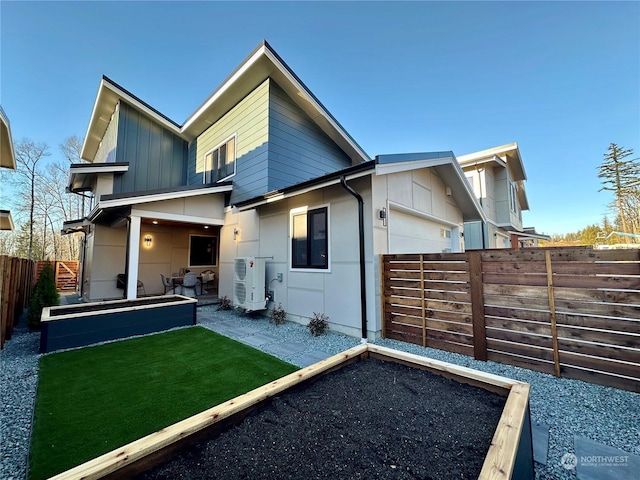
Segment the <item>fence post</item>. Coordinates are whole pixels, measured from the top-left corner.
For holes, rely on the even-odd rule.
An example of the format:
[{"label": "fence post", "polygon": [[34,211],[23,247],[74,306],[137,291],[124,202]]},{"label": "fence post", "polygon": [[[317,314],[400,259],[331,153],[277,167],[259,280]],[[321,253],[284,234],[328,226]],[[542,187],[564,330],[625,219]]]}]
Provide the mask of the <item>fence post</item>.
[{"label": "fence post", "polygon": [[385,268],[387,260],[385,259],[385,255],[380,254],[379,259],[379,270],[380,268],[379,276],[380,282],[381,312],[381,338],[384,339],[386,338],[386,310],[385,306],[386,302],[386,297],[385,292],[386,288],[385,275]]},{"label": "fence post", "polygon": [[560,368],[559,355],[557,331],[556,318],[555,304],[553,282],[553,274],[552,270],[550,250],[546,249],[545,254],[546,270],[547,280],[548,298],[550,313],[551,330],[554,364],[555,377],[561,377]]},{"label": "fence post", "polygon": [[481,251],[468,251],[469,259],[470,281],[471,295],[473,336],[474,358],[477,360],[487,361],[487,354],[486,331],[484,312],[484,303]]},{"label": "fence post", "polygon": [[425,347],[427,346],[427,335],[426,312],[425,290],[424,279],[424,258],[421,253],[419,257],[420,263],[420,277],[421,299],[421,304],[422,326],[422,346]]}]

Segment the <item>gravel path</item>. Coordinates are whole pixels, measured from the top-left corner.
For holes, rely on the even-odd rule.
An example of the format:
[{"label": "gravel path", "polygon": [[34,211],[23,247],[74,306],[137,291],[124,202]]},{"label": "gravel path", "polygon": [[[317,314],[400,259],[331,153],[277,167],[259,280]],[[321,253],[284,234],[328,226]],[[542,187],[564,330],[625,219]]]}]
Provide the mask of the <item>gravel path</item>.
[{"label": "gravel path", "polygon": [[[390,340],[381,340],[375,343],[392,348],[444,361],[527,382],[532,385],[530,403],[533,423],[550,425],[547,465],[536,464],[536,478],[540,480],[555,479],[576,479],[575,471],[564,469],[559,461],[565,453],[574,453],[573,441],[574,435],[583,436],[631,454],[640,455],[640,394],[568,379],[558,379],[552,376],[528,370],[492,362],[481,362],[465,356]],[[0,354],[0,478],[8,480],[25,479],[34,402],[37,384],[39,335],[27,332],[23,326],[19,326]],[[278,352],[277,346],[283,342],[293,342],[301,347],[276,356],[298,365],[303,356],[310,352],[338,353],[358,344],[360,340],[329,332],[321,337],[312,337],[304,326],[291,323],[275,326],[263,317],[239,315],[231,311],[220,312],[212,306],[198,308],[198,323],[214,330],[231,322],[250,333],[243,340],[250,342],[252,335],[273,338],[273,342],[264,344],[260,348],[271,353]]]}]

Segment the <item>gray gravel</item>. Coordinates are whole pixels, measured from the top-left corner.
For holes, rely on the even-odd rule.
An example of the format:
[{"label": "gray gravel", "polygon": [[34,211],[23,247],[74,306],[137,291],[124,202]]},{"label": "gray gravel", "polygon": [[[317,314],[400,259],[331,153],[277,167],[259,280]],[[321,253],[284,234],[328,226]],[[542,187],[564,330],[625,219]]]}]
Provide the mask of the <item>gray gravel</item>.
[{"label": "gray gravel", "polygon": [[[574,453],[573,435],[583,436],[634,455],[640,455],[640,394],[568,379],[558,379],[550,375],[492,362],[480,362],[466,356],[418,346],[392,340],[379,340],[377,344],[523,381],[531,384],[531,413],[533,423],[550,425],[549,448],[546,466],[536,462],[536,479],[576,479],[575,471],[563,468],[559,462],[564,453]],[[1,464],[0,479],[25,479],[34,402],[37,384],[39,335],[27,332],[23,327],[18,327],[0,354],[0,451]],[[282,342],[295,342],[305,347],[279,357],[298,366],[305,353],[319,351],[335,354],[359,344],[360,340],[331,332],[319,337],[312,337],[304,326],[288,322],[277,326],[272,324],[264,317],[238,314],[232,311],[217,311],[215,306],[198,308],[198,323],[213,330],[223,330],[224,325],[231,322],[250,333],[242,339],[249,342],[252,335],[268,335],[274,337],[273,342],[262,345],[261,349],[268,351]]]},{"label": "gray gravel", "polygon": [[0,478],[6,480],[21,479],[26,478],[26,470],[30,440],[32,419],[38,379],[38,361],[39,335],[27,331],[24,320],[14,331],[11,341],[5,342],[4,348],[0,354]]}]

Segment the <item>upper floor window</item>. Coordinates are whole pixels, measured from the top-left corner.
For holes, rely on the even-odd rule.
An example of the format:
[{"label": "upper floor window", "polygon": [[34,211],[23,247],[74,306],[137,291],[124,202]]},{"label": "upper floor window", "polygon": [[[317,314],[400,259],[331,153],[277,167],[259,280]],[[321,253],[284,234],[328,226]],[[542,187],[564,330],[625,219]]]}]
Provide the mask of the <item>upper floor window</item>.
[{"label": "upper floor window", "polygon": [[509,182],[509,186],[510,188],[509,192],[510,208],[513,213],[518,212],[517,207],[517,188],[515,183],[513,182]]},{"label": "upper floor window", "polygon": [[206,184],[218,182],[226,179],[236,174],[236,137],[234,135],[204,155],[204,172],[203,183]]},{"label": "upper floor window", "polygon": [[328,237],[328,207],[319,207],[321,208],[309,209],[305,208],[292,210],[291,215],[291,267],[295,269],[322,269],[326,270],[329,268]]}]

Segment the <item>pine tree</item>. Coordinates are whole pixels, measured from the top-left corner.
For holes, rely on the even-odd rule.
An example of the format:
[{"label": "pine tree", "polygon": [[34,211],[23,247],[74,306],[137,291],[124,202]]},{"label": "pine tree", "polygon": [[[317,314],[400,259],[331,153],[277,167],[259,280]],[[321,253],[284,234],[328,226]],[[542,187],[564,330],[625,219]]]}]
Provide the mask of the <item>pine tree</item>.
[{"label": "pine tree", "polygon": [[44,266],[37,281],[29,304],[27,320],[28,327],[32,330],[39,330],[41,325],[41,318],[43,307],[59,305],[59,296],[55,282],[55,276],[51,263],[47,262]]},{"label": "pine tree", "polygon": [[614,192],[616,206],[622,227],[622,231],[629,233],[627,226],[627,221],[624,210],[626,199],[629,195],[635,195],[640,185],[640,164],[637,159],[623,160],[633,154],[633,150],[620,147],[614,143],[611,143],[608,148],[608,153],[604,155],[604,160],[599,167],[599,172],[598,177],[602,179],[603,186],[599,191],[606,190]]}]

